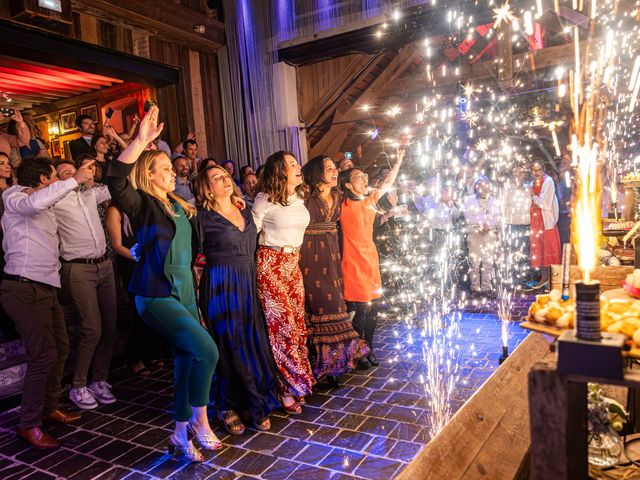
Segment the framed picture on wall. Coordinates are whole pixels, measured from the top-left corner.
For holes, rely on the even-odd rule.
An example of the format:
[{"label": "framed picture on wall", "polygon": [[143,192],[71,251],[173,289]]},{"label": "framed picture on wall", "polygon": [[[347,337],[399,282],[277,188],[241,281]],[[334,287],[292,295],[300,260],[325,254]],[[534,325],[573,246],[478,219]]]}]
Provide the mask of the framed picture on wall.
[{"label": "framed picture on wall", "polygon": [[91,117],[95,122],[99,122],[97,105],[89,105],[91,106],[86,106],[81,108],[80,111],[80,115],[87,115]]},{"label": "framed picture on wall", "polygon": [[59,139],[52,139],[51,143],[52,153],[53,157],[60,157],[61,153],[60,143]]},{"label": "framed picture on wall", "polygon": [[76,111],[68,111],[60,114],[60,119],[59,124],[61,133],[66,133],[71,131],[76,130]]}]

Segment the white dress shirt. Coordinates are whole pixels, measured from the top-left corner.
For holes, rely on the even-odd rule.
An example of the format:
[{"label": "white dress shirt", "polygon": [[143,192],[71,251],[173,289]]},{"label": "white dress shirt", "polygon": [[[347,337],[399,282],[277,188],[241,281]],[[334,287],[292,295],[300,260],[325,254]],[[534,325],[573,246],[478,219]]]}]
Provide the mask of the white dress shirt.
[{"label": "white dress shirt", "polygon": [[512,182],[507,182],[502,192],[502,207],[506,225],[529,225],[531,220],[530,208],[532,203],[531,195],[528,189],[523,185],[518,185]]},{"label": "white dress shirt", "polygon": [[73,177],[63,181],[59,181],[29,194],[25,192],[29,187],[15,185],[7,189],[2,195],[5,210],[1,222],[4,234],[3,247],[5,254],[5,273],[24,277],[59,288],[60,284],[59,270],[60,266],[59,255],[59,241],[57,233],[58,227],[54,211],[51,207],[79,185]]},{"label": "white dress shirt", "polygon": [[532,201],[541,209],[543,220],[545,230],[553,229],[557,224],[559,217],[559,208],[557,198],[555,194],[555,185],[553,179],[547,175],[542,185],[540,195],[536,196],[532,196]]},{"label": "white dress shirt", "polygon": [[78,189],[70,192],[53,207],[56,216],[58,227],[58,234],[60,238],[60,255],[64,260],[83,259],[90,259],[102,257],[106,251],[106,241],[104,232],[97,209],[98,204],[111,199],[107,185],[97,185],[82,191]]},{"label": "white dress shirt", "polygon": [[282,206],[268,201],[265,193],[261,192],[256,195],[252,208],[253,217],[260,235],[259,240],[260,245],[279,247],[300,247],[303,241],[305,231],[310,222],[310,215],[302,199],[296,193],[288,198],[289,206]]},{"label": "white dress shirt", "polygon": [[479,199],[474,195],[470,195],[465,200],[463,208],[465,219],[467,220],[469,231],[480,231],[484,227],[494,228],[498,225],[500,217],[500,210],[498,202],[494,197],[490,197],[483,199]]}]

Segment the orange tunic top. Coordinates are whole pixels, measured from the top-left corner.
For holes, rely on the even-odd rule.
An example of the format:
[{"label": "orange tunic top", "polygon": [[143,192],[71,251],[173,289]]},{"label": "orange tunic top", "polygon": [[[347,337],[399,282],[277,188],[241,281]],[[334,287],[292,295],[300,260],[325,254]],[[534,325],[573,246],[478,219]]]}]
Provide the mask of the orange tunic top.
[{"label": "orange tunic top", "polygon": [[343,247],[342,266],[344,282],[344,299],[348,301],[368,302],[381,296],[381,282],[379,268],[379,259],[377,250],[373,240],[373,227],[376,214],[376,203],[379,197],[379,190],[374,190],[370,196],[360,201],[347,200],[343,204],[340,220],[343,237]]}]

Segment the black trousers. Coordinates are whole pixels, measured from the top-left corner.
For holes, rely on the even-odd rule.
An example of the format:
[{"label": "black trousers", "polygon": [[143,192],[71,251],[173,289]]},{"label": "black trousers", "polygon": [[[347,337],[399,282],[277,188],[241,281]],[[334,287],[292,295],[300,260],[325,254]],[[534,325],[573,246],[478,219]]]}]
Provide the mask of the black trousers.
[{"label": "black trousers", "polygon": [[363,338],[367,343],[372,351],[374,346],[374,335],[377,325],[377,307],[375,303],[371,302],[358,302],[346,301],[347,309],[348,312],[356,312],[352,320],[352,325],[361,338]]}]

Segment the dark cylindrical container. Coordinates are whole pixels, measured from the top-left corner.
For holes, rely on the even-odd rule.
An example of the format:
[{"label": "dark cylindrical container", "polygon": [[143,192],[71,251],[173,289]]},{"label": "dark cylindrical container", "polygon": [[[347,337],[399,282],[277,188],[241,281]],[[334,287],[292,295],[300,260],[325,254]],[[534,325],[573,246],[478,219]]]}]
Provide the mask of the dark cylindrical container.
[{"label": "dark cylindrical container", "polygon": [[601,339],[600,320],[600,286],[599,282],[595,282],[587,284],[580,282],[575,282],[576,302],[576,335],[579,339],[596,341]]}]

